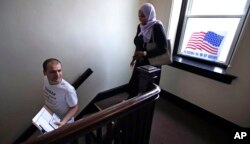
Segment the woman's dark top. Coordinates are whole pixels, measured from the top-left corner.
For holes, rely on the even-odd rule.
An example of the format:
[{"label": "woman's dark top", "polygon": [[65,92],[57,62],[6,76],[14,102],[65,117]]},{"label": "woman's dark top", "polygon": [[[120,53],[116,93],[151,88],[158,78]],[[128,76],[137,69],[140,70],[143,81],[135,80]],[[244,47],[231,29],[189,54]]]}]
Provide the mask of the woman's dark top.
[{"label": "woman's dark top", "polygon": [[140,30],[140,25],[138,25],[137,30],[137,31],[136,35],[134,39],[134,43],[136,47],[136,51],[147,51],[147,57],[146,55],[143,60],[136,60],[139,62],[135,62],[139,64],[135,65],[136,67],[139,66],[145,65],[149,64],[148,59],[148,58],[156,56],[166,52],[167,43],[166,38],[166,37],[163,26],[161,24],[157,23],[155,25],[154,23],[152,34],[154,35],[152,36],[149,42],[150,44],[153,40],[153,38],[152,37],[154,37],[154,40],[157,46],[157,49],[154,49],[149,51],[148,52],[146,48],[146,43],[144,43],[142,35],[138,36],[139,32],[140,34],[141,28]]},{"label": "woman's dark top", "polygon": [[[141,59],[137,60],[136,61],[132,75],[128,85],[128,89],[129,97],[127,98],[131,98],[137,95],[139,91],[139,73],[136,68],[140,66],[146,65],[150,65],[149,64],[148,58],[153,57],[166,52],[167,43],[165,33],[162,25],[158,23],[154,25],[153,28],[152,34],[154,35],[154,39],[157,46],[157,48],[149,51],[146,50],[146,43],[144,43],[142,35],[138,36],[138,34],[141,32],[139,24],[138,26],[136,35],[134,39],[134,43],[136,47],[136,51],[147,51],[147,56]],[[156,84],[159,84],[161,72],[159,72],[155,81]],[[151,37],[151,41],[150,39],[149,43],[153,41],[152,36]],[[161,66],[157,66],[157,67],[161,69]]]}]

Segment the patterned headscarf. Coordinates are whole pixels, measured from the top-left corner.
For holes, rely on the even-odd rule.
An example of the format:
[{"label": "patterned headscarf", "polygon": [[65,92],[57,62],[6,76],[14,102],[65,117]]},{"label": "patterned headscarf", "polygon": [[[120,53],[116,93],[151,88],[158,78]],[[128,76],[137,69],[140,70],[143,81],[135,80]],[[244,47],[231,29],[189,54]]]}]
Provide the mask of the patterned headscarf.
[{"label": "patterned headscarf", "polygon": [[161,25],[161,21],[157,20],[156,19],[156,14],[154,6],[150,3],[146,3],[144,4],[143,4],[139,10],[141,10],[145,16],[147,20],[147,24],[145,25],[140,24],[141,31],[138,35],[138,36],[143,35],[144,42],[148,42],[151,38],[152,32],[152,26],[157,23],[160,23]]}]

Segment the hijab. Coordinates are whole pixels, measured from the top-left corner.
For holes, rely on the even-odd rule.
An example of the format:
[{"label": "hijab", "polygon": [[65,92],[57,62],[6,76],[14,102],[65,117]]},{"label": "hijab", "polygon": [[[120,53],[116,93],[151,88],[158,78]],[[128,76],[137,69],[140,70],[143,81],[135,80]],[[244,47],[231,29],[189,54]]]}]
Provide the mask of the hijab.
[{"label": "hijab", "polygon": [[151,40],[152,30],[152,26],[157,23],[160,23],[161,25],[161,21],[157,20],[156,19],[156,14],[155,9],[153,5],[149,3],[144,3],[146,4],[143,4],[139,10],[141,10],[145,16],[147,20],[147,24],[145,25],[140,24],[140,27],[141,31],[138,35],[138,36],[143,35],[144,42],[149,42],[150,38]]}]

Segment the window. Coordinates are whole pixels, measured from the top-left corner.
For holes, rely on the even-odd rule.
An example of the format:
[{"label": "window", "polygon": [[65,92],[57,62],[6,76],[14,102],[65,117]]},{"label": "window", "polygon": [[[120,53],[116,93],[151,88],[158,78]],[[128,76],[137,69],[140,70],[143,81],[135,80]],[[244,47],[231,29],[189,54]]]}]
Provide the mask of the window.
[{"label": "window", "polygon": [[[226,68],[230,66],[230,62],[232,58],[234,51],[236,47],[237,41],[243,28],[246,16],[249,9],[249,0],[173,0],[172,10],[169,31],[169,37],[173,45],[174,42],[174,50],[173,54],[175,62],[177,62],[194,67],[197,67],[201,70],[211,71],[213,76],[215,72],[222,75],[226,75]],[[218,75],[214,79],[218,80]],[[180,19],[176,19],[177,16]]]}]

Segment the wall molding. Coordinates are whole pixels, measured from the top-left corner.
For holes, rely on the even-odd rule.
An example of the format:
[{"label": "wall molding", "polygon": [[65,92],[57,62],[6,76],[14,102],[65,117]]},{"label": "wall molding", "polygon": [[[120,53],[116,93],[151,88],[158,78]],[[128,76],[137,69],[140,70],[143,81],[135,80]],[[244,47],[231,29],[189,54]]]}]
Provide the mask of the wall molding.
[{"label": "wall molding", "polygon": [[249,131],[250,128],[244,128],[223,118],[212,113],[206,110],[191,103],[185,100],[162,89],[160,94],[163,99],[167,100],[181,108],[182,108],[200,117],[219,127],[221,127],[227,130],[235,133],[237,131]]}]

